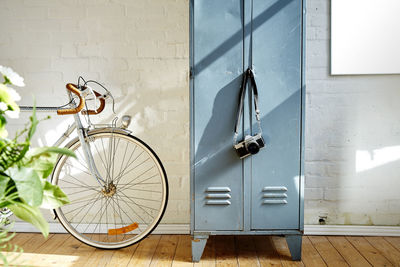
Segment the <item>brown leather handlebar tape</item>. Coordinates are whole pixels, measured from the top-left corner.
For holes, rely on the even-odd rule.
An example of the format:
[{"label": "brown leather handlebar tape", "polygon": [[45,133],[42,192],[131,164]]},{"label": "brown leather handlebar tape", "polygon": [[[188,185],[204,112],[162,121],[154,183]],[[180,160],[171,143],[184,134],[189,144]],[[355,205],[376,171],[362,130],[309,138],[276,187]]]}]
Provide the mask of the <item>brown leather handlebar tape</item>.
[{"label": "brown leather handlebar tape", "polygon": [[103,98],[97,98],[101,96],[101,94],[94,90],[93,91],[96,97],[100,102],[100,106],[95,110],[82,110],[81,114],[82,113],[84,115],[95,115],[100,113],[104,110],[105,106],[105,99]]},{"label": "brown leather handlebar tape", "polygon": [[57,114],[60,115],[62,115],[75,114],[79,112],[83,109],[85,102],[83,98],[80,93],[80,92],[74,84],[68,83],[66,86],[67,90],[68,90],[78,96],[80,101],[77,107],[72,109],[61,109],[57,110]]}]

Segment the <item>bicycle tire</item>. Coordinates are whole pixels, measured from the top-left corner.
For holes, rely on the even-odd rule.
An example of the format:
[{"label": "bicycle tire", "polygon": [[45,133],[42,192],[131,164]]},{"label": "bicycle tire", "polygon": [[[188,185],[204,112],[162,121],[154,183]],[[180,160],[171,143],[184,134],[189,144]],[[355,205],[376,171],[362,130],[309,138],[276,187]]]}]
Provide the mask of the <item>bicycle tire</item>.
[{"label": "bicycle tire", "polygon": [[[136,198],[132,196],[128,205],[128,193],[118,196],[124,190],[126,193],[128,189],[140,191],[141,190],[144,192],[150,190],[140,189],[132,189],[132,187],[139,186],[143,186],[143,181],[152,181],[156,178],[147,178],[135,184],[129,184],[140,178],[136,177],[133,181],[129,181],[126,188],[122,188],[120,182],[123,176],[119,178],[115,191],[111,196],[106,196],[104,191],[100,188],[100,184],[98,187],[92,186],[95,190],[99,189],[98,193],[97,200],[87,199],[93,203],[98,203],[101,199],[100,208],[100,214],[99,218],[100,222],[97,223],[98,227],[98,232],[96,232],[96,228],[91,232],[82,231],[78,229],[80,225],[84,225],[86,224],[81,224],[83,217],[78,224],[71,222],[77,218],[72,216],[67,218],[66,213],[72,211],[67,209],[73,205],[78,203],[74,197],[71,201],[71,193],[78,194],[79,192],[92,191],[91,186],[84,188],[89,184],[85,184],[91,179],[85,181],[82,186],[85,191],[72,192],[65,186],[67,179],[68,174],[61,178],[60,174],[64,169],[64,173],[72,166],[65,163],[70,159],[68,156],[64,155],[59,158],[53,172],[51,183],[59,186],[69,196],[71,203],[54,210],[58,219],[65,229],[73,236],[80,241],[90,246],[103,249],[117,249],[130,246],[141,241],[154,231],[160,222],[165,212],[167,205],[169,192],[167,176],[161,161],[154,151],[144,142],[138,138],[122,130],[113,128],[104,129],[89,131],[86,138],[92,146],[96,140],[105,140],[103,139],[112,136],[115,146],[116,138],[123,138],[117,140],[122,140],[126,141],[126,147],[130,144],[135,144],[135,148],[131,152],[131,156],[126,164],[127,166],[130,161],[134,154],[137,160],[140,156],[136,156],[136,149],[142,149],[142,153],[146,152],[152,162],[156,167],[160,182],[162,191],[161,196],[161,202],[156,215],[151,222],[152,223],[146,225],[142,217],[146,212],[150,218],[151,207],[154,211],[156,209],[149,206],[142,206],[142,216],[135,212],[132,207],[130,209],[136,213],[138,219],[134,220],[124,211],[127,216],[123,214],[121,209],[122,203],[126,205],[126,210],[129,210],[127,208],[134,205],[138,207],[140,206],[137,201],[144,198],[137,199],[134,201],[131,199]],[[107,208],[110,203],[114,206],[118,204],[119,212],[114,208],[114,214],[110,217],[114,217],[114,229],[109,229],[105,232],[102,231],[102,225],[104,226],[102,215],[104,215],[104,211],[102,211],[103,203],[103,198],[106,204],[105,210],[106,212],[106,218],[108,217]],[[81,147],[79,139],[75,138],[65,147],[68,148],[79,153],[78,149]],[[135,221],[133,224],[127,225],[122,218],[124,216],[129,218],[130,222]],[[128,232],[117,233],[110,234],[110,230],[114,231],[119,229],[123,229]],[[115,221],[117,217],[120,217],[120,223],[117,224],[123,227],[118,227]],[[134,230],[129,231],[134,223],[138,225]],[[92,229],[91,222],[89,222],[86,227],[86,229]],[[113,236],[121,238],[123,239],[112,241]],[[88,209],[88,212],[91,212],[95,204],[90,204],[93,206]],[[107,199],[112,199],[115,195],[115,200],[110,200],[107,205]],[[117,149],[116,147],[114,150],[114,158],[116,153]],[[107,175],[111,177],[111,169]],[[98,156],[102,159],[101,154],[99,151]],[[92,221],[97,217],[98,212],[93,218]],[[106,228],[109,228],[107,219]],[[127,154],[127,149],[129,148],[125,148],[125,154]],[[140,225],[145,228],[140,230]],[[85,203],[85,199],[81,200],[81,202]],[[144,222],[139,222],[141,218]],[[79,162],[81,165],[86,163]],[[76,187],[72,190],[75,190],[79,187]],[[133,195],[139,195],[137,192]],[[114,176],[111,180],[113,183]],[[115,163],[111,163],[110,164],[116,165]],[[128,239],[124,240],[125,236]],[[111,154],[110,156],[110,162],[111,162]],[[123,163],[122,161],[121,166],[122,168]],[[132,169],[138,168],[137,166]],[[126,176],[126,173],[122,174]],[[143,204],[144,200],[141,200]],[[109,225],[112,225],[112,221]],[[112,145],[112,141],[110,141]]]}]

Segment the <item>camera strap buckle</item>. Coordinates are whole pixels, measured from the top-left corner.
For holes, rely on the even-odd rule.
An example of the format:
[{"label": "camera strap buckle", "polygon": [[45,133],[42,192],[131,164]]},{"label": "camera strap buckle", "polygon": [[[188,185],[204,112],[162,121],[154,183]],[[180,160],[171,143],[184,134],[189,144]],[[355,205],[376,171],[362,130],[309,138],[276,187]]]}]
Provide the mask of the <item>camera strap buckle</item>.
[{"label": "camera strap buckle", "polygon": [[239,103],[236,122],[235,127],[234,141],[234,145],[237,144],[237,139],[239,132],[239,128],[241,119],[243,114],[244,104],[244,100],[247,87],[250,78],[250,83],[249,88],[250,86],[254,94],[252,94],[254,101],[255,115],[260,135],[262,131],[260,119],[260,112],[258,104],[258,91],[255,79],[253,70],[249,67],[243,75],[242,83],[240,88],[239,99]]}]

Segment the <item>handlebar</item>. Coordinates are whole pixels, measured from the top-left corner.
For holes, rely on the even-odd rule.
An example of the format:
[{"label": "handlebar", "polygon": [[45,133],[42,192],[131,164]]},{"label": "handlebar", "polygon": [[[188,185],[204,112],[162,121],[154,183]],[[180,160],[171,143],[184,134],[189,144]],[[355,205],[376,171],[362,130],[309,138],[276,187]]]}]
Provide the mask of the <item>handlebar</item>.
[{"label": "handlebar", "polygon": [[[97,98],[100,102],[100,106],[95,110],[83,110],[83,109],[85,105],[85,99],[81,92],[77,87],[75,84],[69,83],[66,86],[67,90],[75,94],[79,99],[79,103],[75,108],[63,109],[58,109],[57,112],[58,115],[62,115],[75,114],[81,112],[82,115],[95,115],[100,113],[104,110],[105,106],[105,96],[92,89],[91,88],[92,93],[94,93],[96,100]],[[82,89],[86,89],[85,85]]]},{"label": "handlebar", "polygon": [[68,83],[66,86],[67,90],[75,94],[79,99],[79,103],[77,107],[75,108],[65,109],[61,109],[57,110],[57,114],[60,115],[76,114],[82,110],[85,104],[85,101],[80,92],[74,84]]},{"label": "handlebar", "polygon": [[104,97],[101,97],[102,95],[96,91],[94,89],[93,92],[98,100],[100,101],[100,106],[95,110],[82,110],[81,114],[82,113],[84,115],[95,115],[100,113],[104,110],[105,106],[105,101]]}]

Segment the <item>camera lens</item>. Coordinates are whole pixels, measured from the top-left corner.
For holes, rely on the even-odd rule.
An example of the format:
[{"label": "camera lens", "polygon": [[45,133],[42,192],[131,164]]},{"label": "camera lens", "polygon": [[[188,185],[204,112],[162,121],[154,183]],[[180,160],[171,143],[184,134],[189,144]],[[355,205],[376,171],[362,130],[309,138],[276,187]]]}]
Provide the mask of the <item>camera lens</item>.
[{"label": "camera lens", "polygon": [[253,141],[247,144],[247,149],[250,154],[255,154],[259,152],[260,148],[257,142],[255,141]]}]

